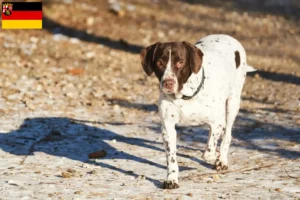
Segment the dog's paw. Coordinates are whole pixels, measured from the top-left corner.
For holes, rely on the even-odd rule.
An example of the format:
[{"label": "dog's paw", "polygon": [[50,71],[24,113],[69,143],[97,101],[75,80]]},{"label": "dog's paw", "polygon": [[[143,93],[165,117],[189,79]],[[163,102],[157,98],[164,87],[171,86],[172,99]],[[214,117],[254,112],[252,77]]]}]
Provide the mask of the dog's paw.
[{"label": "dog's paw", "polygon": [[175,181],[168,180],[165,180],[163,183],[163,189],[175,189],[179,188],[178,182],[177,184]]},{"label": "dog's paw", "polygon": [[228,165],[223,163],[223,162],[218,159],[219,160],[216,160],[214,167],[215,170],[217,171],[228,170]]},{"label": "dog's paw", "polygon": [[208,162],[212,163],[216,162],[217,156],[218,155],[214,152],[210,152],[206,150],[203,154],[202,157],[202,158]]}]

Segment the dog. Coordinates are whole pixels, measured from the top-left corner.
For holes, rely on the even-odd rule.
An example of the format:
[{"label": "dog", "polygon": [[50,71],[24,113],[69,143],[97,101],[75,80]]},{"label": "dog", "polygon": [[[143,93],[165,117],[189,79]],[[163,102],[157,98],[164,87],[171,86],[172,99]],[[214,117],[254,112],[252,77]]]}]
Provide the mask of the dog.
[{"label": "dog", "polygon": [[[168,189],[172,189],[179,188],[178,179],[178,166],[176,156],[176,134],[175,125],[180,122],[189,125],[199,125],[204,123],[210,125],[209,137],[206,149],[202,156],[206,161],[214,163],[214,166],[217,171],[228,169],[228,152],[231,141],[231,137],[232,127],[239,110],[241,93],[247,72],[255,71],[255,69],[247,64],[246,59],[246,53],[240,42],[230,36],[220,34],[218,35],[210,35],[201,39],[193,45],[185,41],[181,42],[157,43],[143,49],[140,53],[141,62],[145,73],[149,76],[154,72],[160,83],[160,96],[158,102],[159,111],[162,125],[161,129],[162,133],[164,147],[166,152],[167,168],[167,177],[163,184],[163,188]],[[216,150],[219,138],[222,138],[219,156]]]}]

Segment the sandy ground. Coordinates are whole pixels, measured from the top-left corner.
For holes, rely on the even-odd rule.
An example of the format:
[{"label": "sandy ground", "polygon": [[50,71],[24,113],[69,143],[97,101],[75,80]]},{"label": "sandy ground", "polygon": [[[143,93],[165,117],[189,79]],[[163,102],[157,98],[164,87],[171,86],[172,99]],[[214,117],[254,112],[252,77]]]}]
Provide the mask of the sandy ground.
[{"label": "sandy ground", "polygon": [[[219,1],[141,1],[134,0],[120,1],[122,10],[118,13],[109,11],[109,6],[106,1],[95,1],[89,0],[71,1],[65,0],[64,3],[51,2],[44,7],[44,29],[40,31],[28,30],[1,30],[0,35],[1,51],[0,62],[0,200],[25,199],[207,199],[300,199],[300,48],[300,25],[298,16],[286,16],[278,12],[254,10],[248,10],[229,1],[220,5]],[[163,149],[156,103],[158,96],[158,85],[155,77],[146,77],[141,67],[138,52],[144,47],[158,41],[188,41],[192,43],[204,36],[213,33],[222,33],[231,35],[241,41],[248,54],[248,63],[260,71],[248,75],[243,92],[241,110],[235,124],[229,159],[231,164],[230,169],[222,174],[215,172],[210,164],[202,160],[201,156],[205,147],[208,132],[206,126],[194,127],[178,126],[178,159],[180,167],[180,188],[176,190],[162,190],[161,183],[166,176],[165,157]],[[102,150],[108,153],[103,158],[88,159],[89,153]]]}]

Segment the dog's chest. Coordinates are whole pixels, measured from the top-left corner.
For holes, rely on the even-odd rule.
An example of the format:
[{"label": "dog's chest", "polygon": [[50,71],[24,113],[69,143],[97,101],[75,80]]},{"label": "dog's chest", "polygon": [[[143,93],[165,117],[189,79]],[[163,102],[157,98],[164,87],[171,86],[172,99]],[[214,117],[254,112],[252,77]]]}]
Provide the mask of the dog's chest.
[{"label": "dog's chest", "polygon": [[215,100],[208,96],[209,97],[199,100],[201,99],[185,100],[175,100],[174,103],[176,106],[178,110],[179,116],[179,121],[187,125],[196,125],[204,123],[209,123],[215,121],[216,113],[215,111],[221,104],[215,101]]}]

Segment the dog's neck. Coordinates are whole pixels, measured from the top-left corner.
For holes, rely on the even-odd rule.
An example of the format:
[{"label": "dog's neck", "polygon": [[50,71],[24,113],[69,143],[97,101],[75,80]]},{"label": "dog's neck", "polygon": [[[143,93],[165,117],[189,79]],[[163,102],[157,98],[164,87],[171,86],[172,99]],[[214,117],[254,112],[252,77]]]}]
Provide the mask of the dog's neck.
[{"label": "dog's neck", "polygon": [[202,87],[203,87],[205,77],[204,74],[204,69],[202,66],[200,70],[197,74],[192,73],[185,84],[183,85],[183,89],[177,94],[175,96],[178,100],[178,98],[189,99],[197,95],[197,94],[201,88]]}]

